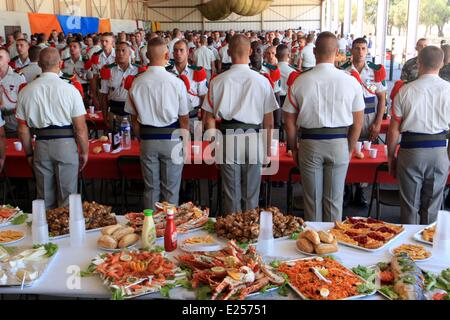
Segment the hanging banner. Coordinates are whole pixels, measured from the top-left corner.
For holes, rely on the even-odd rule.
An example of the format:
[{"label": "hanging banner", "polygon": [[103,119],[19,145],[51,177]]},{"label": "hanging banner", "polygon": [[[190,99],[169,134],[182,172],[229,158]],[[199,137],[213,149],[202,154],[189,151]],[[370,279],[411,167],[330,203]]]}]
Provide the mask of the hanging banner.
[{"label": "hanging banner", "polygon": [[44,14],[28,13],[28,17],[31,31],[32,34],[41,33],[49,33],[53,30],[57,30],[55,31],[59,32],[63,31],[56,15],[50,14]]},{"label": "hanging banner", "polygon": [[80,32],[83,36],[90,33],[97,33],[99,30],[99,19],[94,17],[67,16],[62,15],[58,15],[57,17],[61,27],[65,35],[69,33],[75,34]]},{"label": "hanging banner", "polygon": [[99,24],[98,32],[100,33],[111,32],[111,23],[110,19],[100,19]]}]

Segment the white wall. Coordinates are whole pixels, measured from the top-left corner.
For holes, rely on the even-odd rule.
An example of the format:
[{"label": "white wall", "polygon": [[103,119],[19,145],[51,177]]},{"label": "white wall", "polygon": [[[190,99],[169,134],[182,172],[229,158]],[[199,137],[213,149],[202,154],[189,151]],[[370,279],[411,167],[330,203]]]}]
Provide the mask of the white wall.
[{"label": "white wall", "polygon": [[31,32],[28,18],[27,13],[18,12],[14,12],[0,11],[0,33],[4,38],[5,36],[4,27],[7,26],[21,26],[21,30],[29,35],[31,34]]},{"label": "white wall", "polygon": [[134,20],[124,20],[114,19],[110,19],[111,25],[111,32],[116,33],[124,31],[130,33],[136,31],[137,27],[136,21]]}]

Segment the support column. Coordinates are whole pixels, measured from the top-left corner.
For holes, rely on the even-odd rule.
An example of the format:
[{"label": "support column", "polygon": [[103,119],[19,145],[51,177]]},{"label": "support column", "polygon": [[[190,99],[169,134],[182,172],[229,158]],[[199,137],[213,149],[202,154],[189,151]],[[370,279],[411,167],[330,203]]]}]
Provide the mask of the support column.
[{"label": "support column", "polygon": [[375,59],[376,63],[383,64],[385,63],[386,49],[386,43],[388,12],[389,0],[378,0],[377,14],[376,31],[376,44],[375,48],[376,50],[376,54]]},{"label": "support column", "polygon": [[351,33],[351,0],[345,0],[344,3],[344,34],[348,34],[347,35]]},{"label": "support column", "polygon": [[321,4],[321,31],[325,31],[326,27],[326,10],[325,1],[322,1]]},{"label": "support column", "polygon": [[9,11],[15,11],[15,1],[13,0],[6,0],[6,10]]},{"label": "support column", "polygon": [[333,32],[338,31],[339,34],[338,27],[339,29],[339,0],[333,0],[334,4],[333,9],[334,9],[333,16]]},{"label": "support column", "polygon": [[260,13],[260,30],[263,31],[264,29],[264,11]]},{"label": "support column", "polygon": [[327,0],[326,3],[326,25],[327,31],[332,31],[332,0]]},{"label": "support column", "polygon": [[357,20],[356,25],[357,29],[356,33],[356,37],[360,37],[364,36],[364,20],[365,4],[365,0],[358,0],[357,5]]},{"label": "support column", "polygon": [[416,51],[415,48],[417,40],[418,25],[419,13],[420,4],[420,0],[408,0],[408,18],[407,23],[406,46],[406,60],[410,59],[410,58],[414,57]]}]

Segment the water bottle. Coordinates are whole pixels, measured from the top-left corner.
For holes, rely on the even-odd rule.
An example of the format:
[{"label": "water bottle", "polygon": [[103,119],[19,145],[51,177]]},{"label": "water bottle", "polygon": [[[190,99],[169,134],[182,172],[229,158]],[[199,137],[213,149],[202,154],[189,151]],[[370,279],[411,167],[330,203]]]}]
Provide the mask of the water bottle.
[{"label": "water bottle", "polygon": [[131,149],[131,127],[127,117],[124,117],[121,124],[122,145],[122,147],[123,150],[127,150]]}]

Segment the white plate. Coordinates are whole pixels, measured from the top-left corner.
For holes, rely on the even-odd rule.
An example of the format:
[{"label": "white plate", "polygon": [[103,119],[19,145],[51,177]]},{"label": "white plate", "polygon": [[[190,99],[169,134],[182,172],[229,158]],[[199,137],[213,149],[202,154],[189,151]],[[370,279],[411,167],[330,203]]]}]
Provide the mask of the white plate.
[{"label": "white plate", "polygon": [[413,235],[413,239],[418,242],[420,242],[429,245],[433,246],[433,242],[427,241],[423,239],[422,234],[424,230],[429,228],[435,225],[436,223],[437,222],[433,223],[423,229],[419,231]]},{"label": "white plate", "polygon": [[25,233],[23,233],[22,237],[18,239],[8,242],[0,242],[0,245],[8,245],[16,243],[24,239],[25,237]]},{"label": "white plate", "polygon": [[[370,249],[360,246],[348,243],[341,241],[338,239],[336,239],[338,243],[346,246],[361,250],[369,252],[376,252],[386,248],[386,246],[390,245],[402,235],[406,232],[405,228],[404,227],[403,231],[398,234],[385,243],[385,244],[378,248],[374,249]],[[352,217],[355,218],[364,218],[362,217]],[[328,230],[326,231],[328,232],[332,231],[330,230],[332,229]],[[396,225],[398,224],[393,224]]]},{"label": "white plate", "polygon": [[[49,237],[49,240],[57,240],[61,239],[68,238],[70,237],[70,233],[66,234],[52,237]],[[86,233],[96,232],[97,231],[102,231],[100,230],[104,228],[105,227],[99,227],[101,228],[90,229],[86,229]]]},{"label": "white plate", "polygon": [[180,249],[187,252],[196,252],[200,251],[204,252],[219,251],[225,248],[225,244],[221,243],[203,244],[193,244],[195,245],[189,244],[185,244],[183,241],[180,246]]},{"label": "white plate", "polygon": [[[430,251],[426,250],[429,252],[430,252],[430,256],[428,258],[417,260],[411,258],[413,261],[417,263],[429,260],[432,258],[432,255]],[[393,250],[396,249],[392,247],[392,248],[389,249],[389,253],[393,256],[395,256],[395,253],[394,255]]]},{"label": "white plate", "polygon": [[298,252],[304,255],[309,256],[318,256],[318,254],[316,253],[310,253],[303,251],[298,248],[296,244],[295,243],[295,247]]}]

